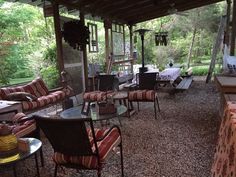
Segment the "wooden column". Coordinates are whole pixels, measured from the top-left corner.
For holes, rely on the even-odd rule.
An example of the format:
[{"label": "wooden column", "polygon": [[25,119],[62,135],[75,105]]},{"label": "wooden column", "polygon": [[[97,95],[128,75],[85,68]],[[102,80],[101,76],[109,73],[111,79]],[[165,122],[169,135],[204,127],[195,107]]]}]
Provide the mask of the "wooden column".
[{"label": "wooden column", "polygon": [[106,69],[107,68],[109,61],[110,50],[109,37],[109,29],[108,25],[106,21],[104,21],[105,36],[105,56],[106,62],[105,60],[106,64],[105,62]]},{"label": "wooden column", "polygon": [[60,73],[64,70],[64,66],[63,53],[62,40],[62,36],[60,24],[60,23],[59,6],[57,2],[53,1],[52,0],[53,4],[53,11],[54,25],[55,31],[56,43],[57,57],[57,61]]},{"label": "wooden column", "polygon": [[229,40],[230,28],[229,30],[230,24],[230,19],[231,5],[231,0],[227,0],[227,12],[226,16],[227,16],[226,22],[225,37],[225,45],[226,43],[229,48],[229,42],[230,38]]},{"label": "wooden column", "polygon": [[236,30],[236,0],[233,0],[233,11],[232,26],[231,41],[230,51],[230,55],[234,56],[233,55],[235,54],[234,49],[235,51],[235,44]]},{"label": "wooden column", "polygon": [[[84,80],[86,90],[88,86],[88,70],[87,55],[87,50],[86,45],[85,43],[82,47],[83,57],[84,71]],[[81,21],[84,26],[85,24],[84,14],[80,13],[80,21]]]},{"label": "wooden column", "polygon": [[130,39],[130,58],[132,59],[131,64],[131,73],[133,73],[133,63],[134,65],[133,61],[134,63],[133,54],[133,26],[131,25],[129,25],[129,29]]}]

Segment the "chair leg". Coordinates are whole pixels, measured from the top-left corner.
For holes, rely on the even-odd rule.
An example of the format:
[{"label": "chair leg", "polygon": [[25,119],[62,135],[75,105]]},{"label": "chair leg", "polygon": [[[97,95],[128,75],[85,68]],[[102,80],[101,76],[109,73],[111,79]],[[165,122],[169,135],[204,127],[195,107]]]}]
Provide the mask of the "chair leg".
[{"label": "chair leg", "polygon": [[101,169],[98,169],[97,174],[98,177],[101,177]]},{"label": "chair leg", "polygon": [[154,109],[155,115],[155,119],[157,119],[156,106],[156,100],[154,98]]},{"label": "chair leg", "polygon": [[124,171],[123,158],[123,150],[122,143],[121,141],[120,148],[121,162],[121,169],[122,177],[124,177]]},{"label": "chair leg", "polygon": [[54,177],[57,177],[57,172],[58,166],[59,165],[55,164]]},{"label": "chair leg", "polygon": [[44,160],[42,146],[40,150],[40,154],[41,164],[43,168],[44,166]]},{"label": "chair leg", "polygon": [[158,97],[156,97],[157,107],[158,105],[158,110],[160,113],[160,108],[159,104]]},{"label": "chair leg", "polygon": [[137,101],[138,111],[140,111],[139,106],[139,101]]}]

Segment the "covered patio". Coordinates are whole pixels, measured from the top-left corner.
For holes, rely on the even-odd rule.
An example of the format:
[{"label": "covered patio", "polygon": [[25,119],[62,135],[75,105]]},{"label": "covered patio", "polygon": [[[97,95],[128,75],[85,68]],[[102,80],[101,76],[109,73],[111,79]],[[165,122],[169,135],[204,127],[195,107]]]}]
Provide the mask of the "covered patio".
[{"label": "covered patio", "polygon": [[[220,121],[217,107],[219,106],[220,98],[214,83],[205,84],[205,77],[199,77],[194,80],[191,89],[185,92],[178,94],[174,97],[164,93],[160,95],[161,113],[155,121],[152,104],[142,104],[142,110],[131,117],[132,118],[122,117],[122,125],[121,129],[124,143],[124,168],[125,176],[140,177],[203,177],[210,176],[211,166],[213,162],[213,158]],[[47,139],[43,136],[43,149],[45,160],[45,166],[40,168],[40,175],[44,177],[49,177],[53,175],[54,164],[51,157],[53,151]],[[108,160],[102,174],[104,176],[120,176],[119,155],[114,153]],[[34,176],[36,172],[34,159],[32,157],[17,165],[18,176],[23,177]],[[87,177],[96,176],[96,172],[90,171],[82,171],[79,174],[76,170],[64,169],[59,169],[58,176],[68,177],[69,176],[83,176]],[[8,177],[12,175],[12,168],[1,170],[1,177]],[[111,124],[118,122],[115,119]],[[47,110],[41,112],[43,115]]]},{"label": "covered patio", "polygon": [[[137,112],[131,117],[121,117],[122,124],[121,129],[123,141],[124,163],[124,170],[125,176],[146,177],[152,176],[159,177],[206,177],[211,176],[211,170],[220,122],[219,109],[221,103],[223,103],[214,83],[205,84],[205,78],[199,77],[195,77],[190,90],[173,95],[165,93],[158,93],[161,110],[156,120],[151,103],[143,104],[141,111]],[[106,74],[110,74],[109,65],[111,61],[111,53],[114,52],[111,38],[112,24],[117,25],[128,25],[130,37],[130,55],[133,54],[133,26],[137,23],[169,15],[168,9],[174,4],[175,8],[181,11],[192,9],[214,3],[220,2],[222,0],[198,0],[194,1],[182,0],[147,0],[131,1],[123,0],[119,1],[95,0],[72,0],[68,1],[64,0],[47,1],[43,2],[38,0],[23,2],[39,6],[50,6],[51,10],[50,12],[54,19],[57,49],[57,60],[60,73],[62,73],[61,77],[62,85],[66,82],[63,77],[63,73],[69,73],[70,77],[77,81],[74,89],[76,95],[82,93],[89,88],[88,60],[87,59],[87,44],[81,45],[77,59],[81,62],[71,63],[70,56],[66,55],[72,50],[67,48],[63,48],[63,38],[61,22],[60,9],[66,8],[70,12],[79,11],[79,21],[85,26],[84,20],[89,16],[95,17],[104,22],[106,54],[105,61],[108,69]],[[53,151],[47,139],[42,135],[43,149],[45,160],[45,166],[40,168],[40,176],[47,177],[53,176],[54,163],[51,159],[51,155]],[[120,152],[115,152],[107,162],[101,176],[120,176],[120,172],[119,159],[115,157]],[[234,55],[236,27],[235,19],[236,15],[236,1],[234,0],[233,7],[234,16],[233,14],[231,34],[229,30],[230,22],[227,20],[226,31],[226,43],[230,45],[231,55]],[[18,177],[35,176],[35,169],[33,159],[28,159],[21,163],[17,167]],[[68,170],[58,169],[58,176],[96,176],[96,172],[86,171],[78,172],[75,170]],[[5,177],[11,176],[12,172],[12,168],[5,168],[0,170],[0,176]],[[116,61],[117,64],[129,62],[132,68],[134,61],[131,55],[128,60]],[[54,110],[53,108],[49,108],[38,113],[43,114]],[[228,1],[228,12],[230,11],[231,1]],[[116,124],[115,120],[111,120],[110,124]],[[72,64],[79,68],[71,69]],[[84,86],[78,89],[77,85]],[[230,18],[230,14],[228,14],[228,19]],[[229,40],[229,33],[231,37]]]}]

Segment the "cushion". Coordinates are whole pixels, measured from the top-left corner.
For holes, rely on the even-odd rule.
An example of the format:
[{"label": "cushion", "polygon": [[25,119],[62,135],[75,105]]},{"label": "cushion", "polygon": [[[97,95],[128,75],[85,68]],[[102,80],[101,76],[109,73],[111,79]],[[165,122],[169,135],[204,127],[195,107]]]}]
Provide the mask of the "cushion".
[{"label": "cushion", "polygon": [[133,91],[130,91],[128,96],[128,100],[131,101],[154,101],[155,99],[155,93],[157,93],[153,90],[137,90]]},{"label": "cushion", "polygon": [[29,93],[25,92],[13,92],[15,93],[10,93],[6,95],[5,99],[11,101],[33,101],[37,100],[37,97]]},{"label": "cushion", "polygon": [[[101,168],[105,161],[105,160],[108,156],[114,147],[118,146],[119,145],[121,141],[121,137],[119,132],[117,128],[113,128],[105,138],[100,141],[97,142],[100,159],[100,164],[98,164],[98,160],[96,156],[70,156],[57,152],[55,152],[53,156],[53,160],[58,164],[76,164],[81,165],[87,168],[92,169],[97,168]],[[105,135],[108,131],[108,129],[102,129],[104,130],[99,129],[95,129],[95,135],[96,139],[99,139]],[[91,130],[92,129],[87,130],[93,152],[95,149],[95,145],[93,141]]]},{"label": "cushion", "polygon": [[12,120],[14,123],[15,124],[11,126],[12,130],[12,134],[13,133],[15,134],[17,138],[23,137],[27,135],[28,135],[36,130],[36,125],[35,120],[28,120],[24,122],[20,123],[17,123],[17,121],[25,119],[27,119],[27,116],[23,113],[17,113],[12,119]]},{"label": "cushion", "polygon": [[98,101],[102,101],[106,100],[106,92],[100,91],[91,91],[93,92],[88,92],[84,93],[83,98],[85,100],[92,101],[90,102]]}]

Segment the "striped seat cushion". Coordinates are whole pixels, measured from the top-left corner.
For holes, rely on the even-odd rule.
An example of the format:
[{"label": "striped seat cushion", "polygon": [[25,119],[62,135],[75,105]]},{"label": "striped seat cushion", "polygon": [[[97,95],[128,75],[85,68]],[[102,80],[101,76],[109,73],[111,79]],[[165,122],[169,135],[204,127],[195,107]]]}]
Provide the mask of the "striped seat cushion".
[{"label": "striped seat cushion", "polygon": [[18,125],[17,121],[27,118],[27,116],[23,113],[17,113],[12,119],[13,122],[15,122],[15,124],[11,126],[12,130],[12,131],[16,136],[18,138],[23,137],[30,134],[31,133],[36,130],[36,124],[34,120],[29,120],[19,124]]},{"label": "striped seat cushion", "polygon": [[91,91],[93,92],[88,92],[84,93],[83,98],[85,100],[92,101],[90,102],[98,101],[102,101],[106,100],[106,92],[100,91]]},{"label": "striped seat cushion", "polygon": [[22,102],[22,106],[24,111],[30,110],[43,107],[50,104],[55,103],[59,101],[64,99],[67,95],[68,94],[69,96],[70,92],[62,90],[57,91],[53,92],[48,95],[39,97],[36,101],[24,101]]},{"label": "striped seat cushion", "polygon": [[153,90],[137,90],[133,91],[130,91],[128,95],[128,100],[131,101],[153,101],[155,100],[155,96],[156,92]]},{"label": "striped seat cushion", "polygon": [[[93,169],[101,168],[105,162],[105,160],[108,156],[114,147],[115,147],[120,144],[121,140],[121,137],[117,128],[115,128],[111,130],[111,132],[102,140],[97,142],[100,159],[100,164],[98,164],[98,160],[96,156],[70,156],[62,154],[58,152],[55,152],[53,156],[53,160],[58,164],[77,164],[86,168]],[[98,139],[104,136],[108,130],[108,129],[103,130],[97,129],[95,129],[96,139]],[[93,151],[95,151],[95,147],[92,136],[91,129],[87,130],[91,145]]]}]

